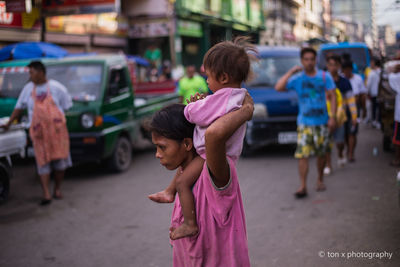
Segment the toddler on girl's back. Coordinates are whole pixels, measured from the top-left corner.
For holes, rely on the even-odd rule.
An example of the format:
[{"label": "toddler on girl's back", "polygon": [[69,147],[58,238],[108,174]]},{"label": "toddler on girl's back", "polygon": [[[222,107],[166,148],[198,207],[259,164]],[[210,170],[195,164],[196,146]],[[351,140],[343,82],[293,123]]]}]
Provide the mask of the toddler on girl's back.
[{"label": "toddler on girl's back", "polygon": [[[198,229],[194,207],[194,199],[191,189],[197,180],[203,168],[206,153],[205,140],[205,133],[208,126],[218,118],[234,110],[240,108],[247,93],[246,89],[241,88],[241,84],[249,78],[251,71],[251,60],[254,59],[257,53],[255,46],[251,45],[247,37],[238,37],[233,42],[229,41],[224,41],[213,46],[205,55],[203,61],[203,66],[208,78],[207,81],[209,89],[214,93],[206,97],[203,95],[192,96],[184,110],[184,114],[187,120],[196,125],[193,136],[193,143],[198,155],[184,170],[178,171],[168,187],[162,191],[148,196],[151,200],[161,203],[170,203],[174,201],[176,192],[178,192],[179,198],[182,208],[184,220],[180,226],[174,229],[170,229],[170,235],[171,239],[176,239],[188,236],[192,236],[198,234]],[[226,154],[236,163],[241,153],[243,141],[245,134],[246,126],[244,123],[229,139],[225,145]],[[210,172],[210,176],[214,175]]]}]

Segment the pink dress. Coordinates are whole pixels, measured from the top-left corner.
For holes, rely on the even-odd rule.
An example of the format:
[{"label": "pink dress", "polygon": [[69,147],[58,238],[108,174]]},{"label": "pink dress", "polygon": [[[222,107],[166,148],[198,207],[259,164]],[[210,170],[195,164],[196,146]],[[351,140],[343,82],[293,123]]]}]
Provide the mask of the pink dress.
[{"label": "pink dress", "polygon": [[[241,107],[247,91],[243,88],[223,88],[208,96],[204,99],[189,104],[185,107],[184,112],[186,119],[190,122],[196,124],[195,130],[194,131],[193,142],[197,152],[205,160],[205,132],[208,126],[217,119],[222,116]],[[243,124],[231,137],[226,144],[226,154],[236,162],[241,153],[246,129],[246,124]]]},{"label": "pink dress", "polygon": [[[217,189],[211,179],[205,162],[201,175],[193,187],[193,193],[195,201],[195,208],[199,232],[197,236],[183,238],[176,240],[170,240],[173,247],[173,267],[202,267],[207,266],[242,267],[246,267],[250,266],[248,251],[245,218],[240,189],[235,168],[233,161],[229,159],[231,178],[229,183],[222,189]],[[177,227],[182,224],[184,220],[180,203],[178,195],[173,208],[171,227]]]}]

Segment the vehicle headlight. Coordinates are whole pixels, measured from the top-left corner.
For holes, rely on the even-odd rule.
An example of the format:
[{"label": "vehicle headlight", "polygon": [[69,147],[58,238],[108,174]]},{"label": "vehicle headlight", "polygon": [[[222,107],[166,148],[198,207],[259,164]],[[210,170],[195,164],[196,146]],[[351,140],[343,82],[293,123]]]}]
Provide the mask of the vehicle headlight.
[{"label": "vehicle headlight", "polygon": [[94,126],[94,123],[95,119],[93,114],[88,113],[84,113],[83,115],[82,113],[81,119],[81,123],[82,127],[86,128],[87,129],[88,129]]},{"label": "vehicle headlight", "polygon": [[253,119],[259,119],[266,118],[268,117],[268,113],[266,105],[258,103],[254,105]]}]

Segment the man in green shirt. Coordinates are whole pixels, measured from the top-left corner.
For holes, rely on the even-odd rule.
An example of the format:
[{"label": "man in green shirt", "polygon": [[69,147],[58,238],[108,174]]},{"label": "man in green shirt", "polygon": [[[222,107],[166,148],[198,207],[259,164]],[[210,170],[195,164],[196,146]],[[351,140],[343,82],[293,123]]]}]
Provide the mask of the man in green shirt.
[{"label": "man in green shirt", "polygon": [[195,95],[197,93],[202,93],[207,94],[208,90],[208,87],[205,79],[196,73],[196,69],[195,66],[191,65],[186,67],[186,76],[180,79],[179,84],[179,88],[178,93],[180,97],[180,99],[183,104],[187,104],[187,99],[191,99],[190,98],[191,95]]},{"label": "man in green shirt", "polygon": [[162,54],[160,49],[158,48],[153,44],[151,44],[145,52],[144,57],[145,59],[149,60],[152,66],[153,67],[155,67],[158,71],[162,63],[161,62]]}]

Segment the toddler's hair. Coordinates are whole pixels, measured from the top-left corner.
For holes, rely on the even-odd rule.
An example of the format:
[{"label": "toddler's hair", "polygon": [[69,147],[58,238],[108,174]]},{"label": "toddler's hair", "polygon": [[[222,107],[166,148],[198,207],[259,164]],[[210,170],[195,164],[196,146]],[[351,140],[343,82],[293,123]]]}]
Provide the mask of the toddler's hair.
[{"label": "toddler's hair", "polygon": [[185,105],[181,104],[172,104],[165,107],[155,113],[150,123],[146,128],[151,132],[154,132],[164,137],[180,142],[185,138],[193,138],[193,134],[195,125],[191,123],[186,119],[184,115],[184,111]]},{"label": "toddler's hair", "polygon": [[257,59],[258,52],[255,46],[249,42],[251,38],[244,36],[240,36],[231,41],[224,41],[217,44],[208,50],[203,59],[203,66],[205,70],[210,72],[215,76],[214,78],[218,79],[225,73],[227,74],[231,82],[240,83],[247,81],[251,74],[251,61]]}]

